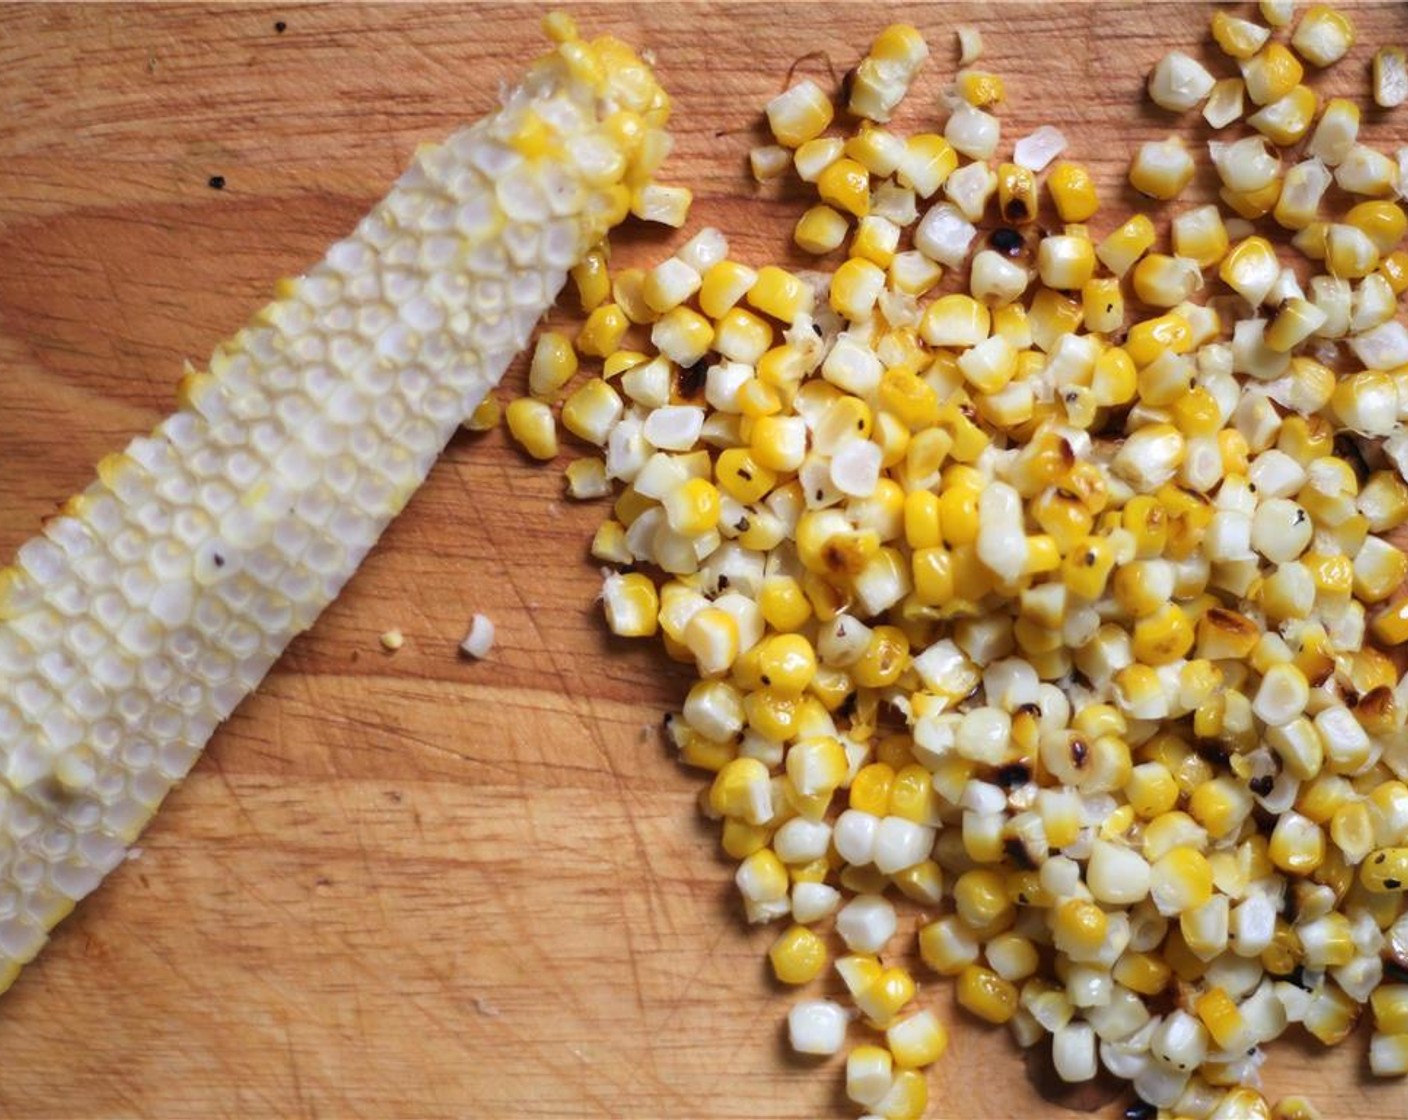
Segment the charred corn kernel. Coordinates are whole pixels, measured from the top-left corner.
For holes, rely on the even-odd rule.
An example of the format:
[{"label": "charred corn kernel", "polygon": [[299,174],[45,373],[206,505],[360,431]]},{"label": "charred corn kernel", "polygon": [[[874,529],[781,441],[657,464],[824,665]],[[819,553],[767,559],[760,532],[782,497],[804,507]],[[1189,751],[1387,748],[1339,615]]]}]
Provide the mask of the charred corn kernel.
[{"label": "charred corn kernel", "polygon": [[821,134],[833,119],[834,111],[829,96],[811,79],[804,79],[770,101],[765,110],[771,131],[779,143],[792,149]]},{"label": "charred corn kernel", "polygon": [[505,412],[510,435],[533,458],[545,461],[557,457],[558,447],[555,422],[551,410],[544,402],[531,398],[520,398],[511,402]]},{"label": "charred corn kernel", "polygon": [[826,204],[818,204],[805,211],[796,224],[794,231],[794,240],[798,247],[809,253],[821,255],[834,251],[843,244],[849,231],[849,223],[845,216]]},{"label": "charred corn kernel", "polygon": [[1087,238],[1065,235],[1055,235],[1043,238],[1038,248],[1037,267],[1041,282],[1050,288],[1061,290],[1080,290],[1092,277],[1095,266],[1095,253],[1091,242]]},{"label": "charred corn kernel", "polygon": [[1122,986],[1141,995],[1152,997],[1165,990],[1169,984],[1172,974],[1170,967],[1163,961],[1151,953],[1127,951],[1120,956],[1112,970],[1112,978]]},{"label": "charred corn kernel", "polygon": [[1378,49],[1373,57],[1372,72],[1374,101],[1382,108],[1394,108],[1408,100],[1408,59],[1402,47],[1386,46]]},{"label": "charred corn kernel", "polygon": [[501,419],[503,410],[496,396],[489,395],[477,406],[464,425],[467,430],[475,432],[489,431],[498,426]]},{"label": "charred corn kernel", "polygon": [[1017,1009],[1018,995],[1016,987],[990,970],[977,965],[969,965],[958,975],[957,998],[959,1005],[985,1021],[995,1024],[1001,1024],[1010,1020]]},{"label": "charred corn kernel", "polygon": [[1211,32],[1215,42],[1224,53],[1235,59],[1242,60],[1248,59],[1264,46],[1270,35],[1268,29],[1251,21],[1229,14],[1225,9],[1216,9],[1211,18]]},{"label": "charred corn kernel", "polygon": [[704,273],[698,298],[701,310],[710,318],[719,319],[745,296],[756,282],[758,274],[752,269],[735,261],[725,259],[713,265]]},{"label": "charred corn kernel", "polygon": [[1141,144],[1130,164],[1128,179],[1134,189],[1151,198],[1164,201],[1176,198],[1191,181],[1194,171],[1194,161],[1182,139],[1175,135],[1161,141],[1149,141]]},{"label": "charred corn kernel", "polygon": [[1156,241],[1156,232],[1153,223],[1146,215],[1138,214],[1130,218],[1099,242],[1096,248],[1096,255],[1102,264],[1117,276],[1123,276]]},{"label": "charred corn kernel", "polygon": [[844,157],[832,163],[821,172],[816,183],[818,193],[824,201],[839,210],[862,219],[869,213],[870,199],[870,176],[866,168],[854,159]]},{"label": "charred corn kernel", "polygon": [[1316,115],[1318,99],[1314,91],[1307,86],[1297,85],[1284,95],[1268,104],[1247,118],[1247,123],[1273,143],[1285,147],[1298,143],[1309,131]]},{"label": "charred corn kernel", "polygon": [[610,281],[605,253],[599,248],[587,254],[571,271],[571,276],[577,292],[581,310],[585,313],[590,313],[606,301],[610,294]]},{"label": "charred corn kernel", "polygon": [[630,323],[625,314],[617,304],[601,304],[591,312],[577,335],[576,346],[580,353],[603,359],[619,348]]},{"label": "charred corn kernel", "polygon": [[1086,538],[1067,554],[1062,564],[1062,580],[1068,590],[1086,600],[1094,601],[1102,596],[1115,562],[1114,552],[1106,538],[1091,536]]},{"label": "charred corn kernel", "polygon": [[1285,96],[1301,83],[1305,71],[1299,60],[1286,46],[1273,40],[1250,58],[1242,61],[1240,67],[1249,98],[1257,105],[1266,105]]},{"label": "charred corn kernel", "polygon": [[1069,161],[1060,161],[1052,169],[1047,178],[1047,187],[1058,214],[1064,222],[1084,222],[1094,215],[1098,208],[1098,198],[1093,179],[1088,169],[1082,164]]},{"label": "charred corn kernel", "polygon": [[811,312],[814,302],[812,291],[801,279],[776,266],[768,265],[757,271],[755,281],[747,292],[747,301],[756,309],[789,324],[793,323],[798,315]]},{"label": "charred corn kernel", "polygon": [[1408,847],[1389,847],[1374,850],[1367,855],[1360,866],[1359,880],[1368,891],[1378,894],[1408,890]]},{"label": "charred corn kernel", "polygon": [[1002,163],[998,169],[998,185],[999,211],[1005,221],[1014,224],[1023,224],[1035,220],[1038,207],[1036,179],[1030,170],[1011,163]]},{"label": "charred corn kernel", "polygon": [[828,962],[825,944],[821,937],[805,926],[799,924],[792,926],[778,937],[769,950],[769,957],[776,977],[781,982],[794,985],[805,984],[816,978],[825,968]]}]

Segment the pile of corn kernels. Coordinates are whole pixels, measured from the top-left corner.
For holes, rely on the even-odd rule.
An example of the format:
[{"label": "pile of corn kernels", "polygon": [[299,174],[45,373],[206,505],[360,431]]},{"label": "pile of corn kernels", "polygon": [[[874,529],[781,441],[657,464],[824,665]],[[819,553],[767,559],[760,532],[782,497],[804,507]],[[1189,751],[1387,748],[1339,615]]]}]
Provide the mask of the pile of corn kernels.
[{"label": "pile of corn kernels", "polygon": [[[1356,42],[1351,15],[1263,2],[1259,22],[1218,8],[1210,23],[1228,78],[1174,51],[1149,76],[1150,99],[1175,114],[1203,107],[1222,203],[1181,210],[1165,247],[1143,213],[1095,239],[1096,185],[1054,127],[1007,145],[1001,129],[1002,78],[977,68],[981,37],[966,27],[942,131],[902,135],[885,127],[930,51],[914,27],[886,27],[845,84],[843,128],[831,92],[800,79],[765,108],[776,143],[751,153],[758,180],[796,175],[820,197],[796,222],[795,243],[826,265],[815,275],[733,261],[724,235],[706,228],[653,268],[610,272],[604,248],[573,274],[586,318],[575,338],[544,332],[532,360],[529,395],[507,406],[509,432],[535,458],[558,455],[557,423],[599,451],[568,466],[569,494],[615,501],[593,542],[611,631],[660,640],[699,675],[668,732],[684,763],[714,775],[700,803],[719,826],[750,921],[779,925],[769,958],[779,980],[802,989],[833,968],[851,993],[850,1006],[803,995],[788,1012],[791,1045],[807,1055],[846,1051],[846,1093],[868,1117],[920,1117],[928,1103],[924,1069],[945,1053],[946,1029],[893,956],[899,903],[919,910],[919,954],[976,1020],[1006,1025],[1020,1047],[1048,1046],[1059,1077],[1081,1083],[1104,1069],[1132,1083],[1142,1117],[1318,1117],[1301,1097],[1268,1104],[1256,1089],[1264,1046],[1296,1024],[1327,1046],[1342,1042],[1371,1005],[1370,1069],[1382,1077],[1408,1073],[1408,685],[1383,649],[1408,642],[1407,557],[1383,536],[1408,520],[1408,330],[1396,316],[1407,281],[1408,148],[1390,156],[1361,141],[1355,101],[1320,102],[1305,73],[1340,61]],[[1156,207],[1188,187],[1199,155],[1177,137],[1138,148],[1128,179]],[[1386,108],[1408,97],[1403,51],[1386,46],[1373,56],[1372,96]],[[659,187],[650,217],[683,225],[689,192]],[[498,421],[490,401],[472,425]]]}]

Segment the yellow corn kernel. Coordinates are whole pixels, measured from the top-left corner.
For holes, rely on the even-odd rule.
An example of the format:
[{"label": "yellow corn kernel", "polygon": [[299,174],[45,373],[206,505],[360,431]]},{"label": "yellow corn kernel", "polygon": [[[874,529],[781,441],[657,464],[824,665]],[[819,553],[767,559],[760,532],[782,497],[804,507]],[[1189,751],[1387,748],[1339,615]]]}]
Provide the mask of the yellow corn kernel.
[{"label": "yellow corn kernel", "polygon": [[818,204],[807,209],[798,220],[794,229],[794,242],[805,252],[821,255],[834,251],[842,245],[849,229],[847,218],[836,210],[824,204]]},{"label": "yellow corn kernel", "polygon": [[976,108],[985,108],[1000,103],[1004,97],[1004,83],[999,75],[984,71],[972,69],[959,70],[956,80],[956,89],[961,98]]},{"label": "yellow corn kernel", "polygon": [[[771,830],[765,826],[751,824],[733,817],[725,817],[721,831],[721,846],[726,854],[732,858],[741,861],[766,847],[772,835]],[[709,742],[699,735],[692,735],[681,747],[680,760],[688,765],[717,772],[732,759],[722,753],[716,757],[710,757],[713,752],[701,745]],[[722,748],[729,745],[714,743],[714,748]]]},{"label": "yellow corn kernel", "polygon": [[468,430],[474,432],[482,432],[491,430],[498,425],[502,416],[502,408],[498,399],[491,394],[484,398],[465,422],[464,427]]},{"label": "yellow corn kernel", "polygon": [[1368,891],[1377,894],[1408,891],[1408,847],[1379,848],[1367,855],[1360,867],[1359,880]]},{"label": "yellow corn kernel", "polygon": [[756,309],[787,323],[792,323],[799,314],[811,312],[814,302],[813,293],[809,286],[792,274],[776,266],[768,265],[757,271],[755,282],[747,291],[747,300]]},{"label": "yellow corn kernel", "polygon": [[818,85],[809,79],[805,79],[773,99],[767,106],[766,113],[770,128],[778,143],[789,148],[795,148],[821,134],[832,121],[835,112],[830,99]]},{"label": "yellow corn kernel", "polygon": [[734,261],[726,259],[714,264],[704,273],[698,298],[701,310],[710,318],[719,319],[747,293],[757,279],[757,274],[753,269]]},{"label": "yellow corn kernel", "polygon": [[1069,161],[1060,161],[1053,168],[1047,177],[1047,187],[1059,215],[1064,222],[1077,223],[1088,221],[1098,209],[1098,198],[1093,179],[1088,169],[1082,164]]},{"label": "yellow corn kernel", "polygon": [[1096,904],[1079,898],[1071,898],[1061,903],[1052,914],[1051,923],[1053,940],[1058,950],[1080,958],[1093,954],[1099,950],[1108,936],[1108,920],[1104,911]]},{"label": "yellow corn kernel", "polygon": [[533,458],[544,461],[554,458],[559,453],[555,422],[550,408],[542,401],[525,397],[512,401],[505,412],[510,435]]},{"label": "yellow corn kernel", "polygon": [[1380,260],[1379,271],[1388,282],[1395,295],[1400,296],[1408,289],[1408,252],[1398,250],[1389,253]]},{"label": "yellow corn kernel", "polygon": [[867,1019],[880,1029],[887,1028],[915,995],[915,985],[913,979],[904,968],[893,966],[880,971],[875,979],[854,995],[856,1006]]},{"label": "yellow corn kernel", "polygon": [[868,319],[885,284],[885,271],[870,260],[852,256],[836,269],[831,279],[829,301],[833,311],[854,322]]},{"label": "yellow corn kernel", "polygon": [[571,276],[577,291],[581,309],[585,313],[590,313],[600,306],[610,297],[610,280],[605,252],[601,249],[594,249],[584,257],[582,261],[571,269]]},{"label": "yellow corn kernel", "polygon": [[1232,58],[1243,60],[1252,57],[1264,44],[1269,36],[1267,29],[1250,21],[1232,15],[1223,9],[1216,9],[1211,18],[1211,34],[1221,50]]},{"label": "yellow corn kernel", "polygon": [[854,159],[843,157],[830,164],[819,176],[816,185],[818,193],[823,200],[839,210],[862,219],[869,213],[870,201],[870,176],[866,168]]},{"label": "yellow corn kernel", "polygon": [[1165,201],[1176,198],[1191,181],[1194,171],[1193,159],[1181,138],[1173,136],[1161,142],[1152,141],[1141,144],[1130,164],[1128,180],[1135,190],[1153,199]]},{"label": "yellow corn kernel", "polygon": [[1213,987],[1196,998],[1194,1004],[1195,1012],[1220,1050],[1240,1050],[1248,1047],[1250,1033],[1247,1023],[1235,1003],[1225,990],[1219,987]]},{"label": "yellow corn kernel", "polygon": [[630,323],[620,307],[613,303],[599,306],[591,312],[577,335],[576,346],[580,352],[589,356],[604,358],[619,348]]},{"label": "yellow corn kernel", "polygon": [[1104,238],[1096,247],[1096,255],[1107,268],[1118,276],[1123,276],[1156,241],[1156,231],[1151,219],[1142,214],[1136,214]]},{"label": "yellow corn kernel", "polygon": [[1172,974],[1169,965],[1151,953],[1128,951],[1120,956],[1112,971],[1112,977],[1119,984],[1141,995],[1150,997],[1158,995],[1168,987]]},{"label": "yellow corn kernel", "polygon": [[792,926],[779,936],[769,950],[769,958],[777,979],[783,983],[795,985],[808,983],[822,973],[827,964],[827,952],[823,939],[805,926],[798,924]]},{"label": "yellow corn kernel", "polygon": [[886,1033],[886,1042],[897,1065],[907,1070],[923,1067],[939,1060],[947,1049],[948,1035],[943,1025],[931,1010],[923,1010],[891,1024]]},{"label": "yellow corn kernel", "polygon": [[635,324],[649,324],[659,319],[660,314],[646,299],[645,293],[647,280],[647,273],[641,268],[622,269],[612,280],[612,299],[628,321]]},{"label": "yellow corn kernel", "polygon": [[870,261],[882,268],[889,268],[895,258],[901,229],[887,218],[873,215],[860,220],[850,247],[850,255]]},{"label": "yellow corn kernel", "polygon": [[1118,330],[1124,322],[1124,301],[1119,281],[1113,278],[1092,278],[1082,287],[1082,308],[1085,330],[1090,333],[1110,333]]},{"label": "yellow corn kernel", "polygon": [[1015,986],[988,969],[970,963],[959,975],[957,990],[958,1004],[989,1023],[1000,1024],[1009,1021],[1017,1010],[1017,990]]},{"label": "yellow corn kernel", "polygon": [[1303,79],[1304,69],[1298,58],[1282,43],[1274,41],[1269,43],[1249,59],[1242,61],[1241,70],[1248,95],[1253,102],[1260,106],[1276,101],[1290,93]]},{"label": "yellow corn kernel", "polygon": [[1212,895],[1213,885],[1212,870],[1205,856],[1195,849],[1183,844],[1171,849],[1153,864],[1151,879],[1151,893],[1163,912],[1180,914],[1197,908],[1208,902]]}]

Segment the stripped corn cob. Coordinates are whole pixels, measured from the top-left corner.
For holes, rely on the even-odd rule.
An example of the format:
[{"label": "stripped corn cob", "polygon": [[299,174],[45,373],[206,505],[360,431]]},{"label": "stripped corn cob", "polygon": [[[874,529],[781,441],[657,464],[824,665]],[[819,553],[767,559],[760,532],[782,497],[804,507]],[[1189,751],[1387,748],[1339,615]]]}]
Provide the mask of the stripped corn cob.
[{"label": "stripped corn cob", "polygon": [[215,728],[259,682],[294,635],[310,627],[418,486],[458,424],[474,412],[564,284],[567,274],[639,200],[665,151],[668,102],[649,69],[624,45],[607,37],[586,43],[563,17],[548,18],[556,48],[537,62],[498,112],[439,144],[422,147],[389,194],[305,276],[280,284],[276,299],[181,383],[179,412],[99,465],[97,482],[67,502],[0,578],[0,990],[41,950],[50,929],[118,863],[171,788],[188,772]]}]

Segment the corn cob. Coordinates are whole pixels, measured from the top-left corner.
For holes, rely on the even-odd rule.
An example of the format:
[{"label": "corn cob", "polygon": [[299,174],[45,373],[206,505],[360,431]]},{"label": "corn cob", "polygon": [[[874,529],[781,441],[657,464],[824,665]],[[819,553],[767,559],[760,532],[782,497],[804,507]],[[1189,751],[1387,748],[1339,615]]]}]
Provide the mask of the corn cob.
[{"label": "corn cob", "polygon": [[64,507],[0,574],[0,991],[39,952],[52,928],[117,865],[174,784],[188,772],[218,724],[254,689],[291,639],[314,622],[423,479],[450,436],[498,380],[574,267],[648,192],[650,174],[666,153],[668,102],[647,65],[615,39],[580,40],[565,17],[548,17],[555,49],[536,62],[499,111],[437,145],[424,146],[387,196],[305,276],[279,284],[276,299],[180,384],[180,411],[98,466],[98,480]]}]

